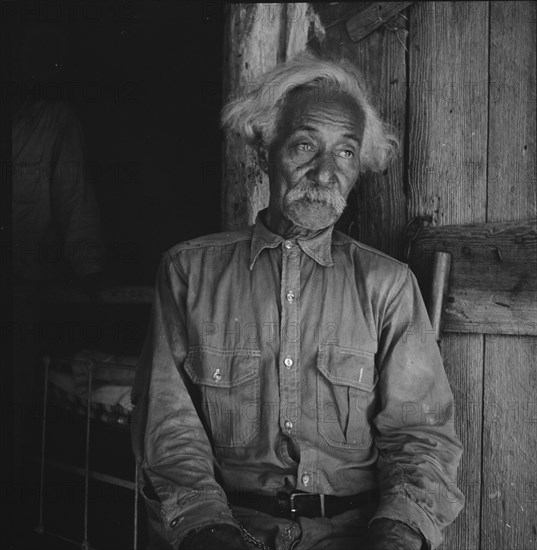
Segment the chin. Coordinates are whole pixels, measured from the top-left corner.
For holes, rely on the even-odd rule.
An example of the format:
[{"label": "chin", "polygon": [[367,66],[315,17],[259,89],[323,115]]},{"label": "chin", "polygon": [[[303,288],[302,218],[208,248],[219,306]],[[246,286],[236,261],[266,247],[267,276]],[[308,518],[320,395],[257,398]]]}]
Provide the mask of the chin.
[{"label": "chin", "polygon": [[339,216],[338,212],[332,207],[322,203],[313,202],[303,203],[292,203],[287,207],[284,212],[287,218],[295,225],[310,230],[319,230],[324,229],[332,225],[338,220]]}]

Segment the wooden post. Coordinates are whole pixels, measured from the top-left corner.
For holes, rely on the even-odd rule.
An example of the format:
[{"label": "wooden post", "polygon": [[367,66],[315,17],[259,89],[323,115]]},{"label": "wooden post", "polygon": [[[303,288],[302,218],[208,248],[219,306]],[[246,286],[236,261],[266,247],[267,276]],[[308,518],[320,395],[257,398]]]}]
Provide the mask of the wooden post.
[{"label": "wooden post", "polygon": [[[230,4],[227,23],[224,50],[224,100],[244,94],[254,86],[256,77],[275,66],[280,59],[280,39],[282,20],[282,8],[280,4]],[[238,136],[230,136],[225,140],[223,158],[222,216],[223,230],[234,230],[254,222],[257,209],[268,203],[268,184],[265,174],[258,168],[255,152],[242,144]]]},{"label": "wooden post", "polygon": [[449,281],[449,276],[451,261],[451,254],[444,252],[435,252],[433,257],[432,278],[430,289],[430,295],[427,304],[427,308],[432,327],[434,329],[437,342],[441,340],[441,333],[442,327],[441,325],[444,301],[447,296],[447,292]]},{"label": "wooden post", "polygon": [[[251,91],[260,75],[305,49],[308,38],[311,33],[321,36],[323,32],[318,16],[308,3],[273,4],[263,3],[252,4],[230,4],[226,29],[223,73],[224,77],[224,100]],[[223,162],[222,209],[223,230],[233,230],[252,224],[259,210],[267,206],[269,194],[267,176],[259,169],[255,152],[243,144],[237,136],[228,136],[224,144]]]}]

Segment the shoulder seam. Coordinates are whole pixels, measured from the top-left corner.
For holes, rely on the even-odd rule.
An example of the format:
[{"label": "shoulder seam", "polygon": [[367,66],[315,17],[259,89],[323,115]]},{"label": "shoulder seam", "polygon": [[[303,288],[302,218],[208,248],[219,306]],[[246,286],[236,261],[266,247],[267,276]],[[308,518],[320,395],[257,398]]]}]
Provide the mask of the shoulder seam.
[{"label": "shoulder seam", "polygon": [[166,271],[166,275],[169,279],[169,271],[168,271],[170,267],[174,269],[176,273],[180,276],[183,281],[187,281],[187,278],[180,266],[175,260],[175,256],[171,255],[169,250],[162,254],[163,261],[167,263],[168,270]]},{"label": "shoulder seam", "polygon": [[219,247],[229,246],[241,242],[251,240],[251,235],[246,234],[244,235],[235,237],[229,241],[218,241],[196,242],[195,244],[190,241],[186,241],[176,244],[165,252],[173,258],[183,252],[194,250],[204,249],[213,246],[221,246]]},{"label": "shoulder seam", "polygon": [[404,267],[408,267],[407,264],[379,250],[377,250],[351,238],[349,236],[347,241],[331,241],[335,246],[352,245],[356,247],[365,252],[368,252],[392,261]]},{"label": "shoulder seam", "polygon": [[387,301],[387,308],[391,305],[403,287],[405,282],[408,278],[410,271],[410,267],[406,264],[401,264],[406,268],[401,271],[399,278],[397,282],[398,283],[394,288],[390,296]]}]

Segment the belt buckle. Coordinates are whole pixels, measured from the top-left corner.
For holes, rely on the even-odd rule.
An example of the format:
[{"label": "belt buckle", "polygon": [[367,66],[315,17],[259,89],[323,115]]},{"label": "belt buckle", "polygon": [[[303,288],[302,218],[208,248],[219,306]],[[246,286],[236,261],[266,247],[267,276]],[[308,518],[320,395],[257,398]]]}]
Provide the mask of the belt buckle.
[{"label": "belt buckle", "polygon": [[291,519],[295,519],[298,511],[296,503],[296,498],[300,499],[301,497],[310,499],[313,497],[317,497],[318,499],[320,514],[321,515],[317,517],[325,517],[325,494],[319,494],[299,492],[295,492],[290,494],[289,498],[290,504]]}]

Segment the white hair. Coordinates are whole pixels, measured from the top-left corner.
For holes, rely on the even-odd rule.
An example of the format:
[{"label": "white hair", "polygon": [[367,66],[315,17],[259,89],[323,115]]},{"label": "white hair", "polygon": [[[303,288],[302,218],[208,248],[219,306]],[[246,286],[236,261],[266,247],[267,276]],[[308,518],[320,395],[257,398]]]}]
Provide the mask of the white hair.
[{"label": "white hair", "polygon": [[364,131],[360,155],[361,171],[379,172],[385,169],[388,163],[395,155],[399,142],[389,126],[382,121],[371,103],[368,89],[365,81],[359,70],[350,62],[344,59],[337,61],[322,59],[307,51],[263,74],[252,89],[243,91],[229,101],[222,109],[221,120],[222,127],[229,132],[235,132],[247,144],[257,149],[261,146],[268,148],[275,136],[278,117],[283,104],[289,93],[298,88],[324,90],[345,93],[353,98],[364,113],[365,119]]}]

